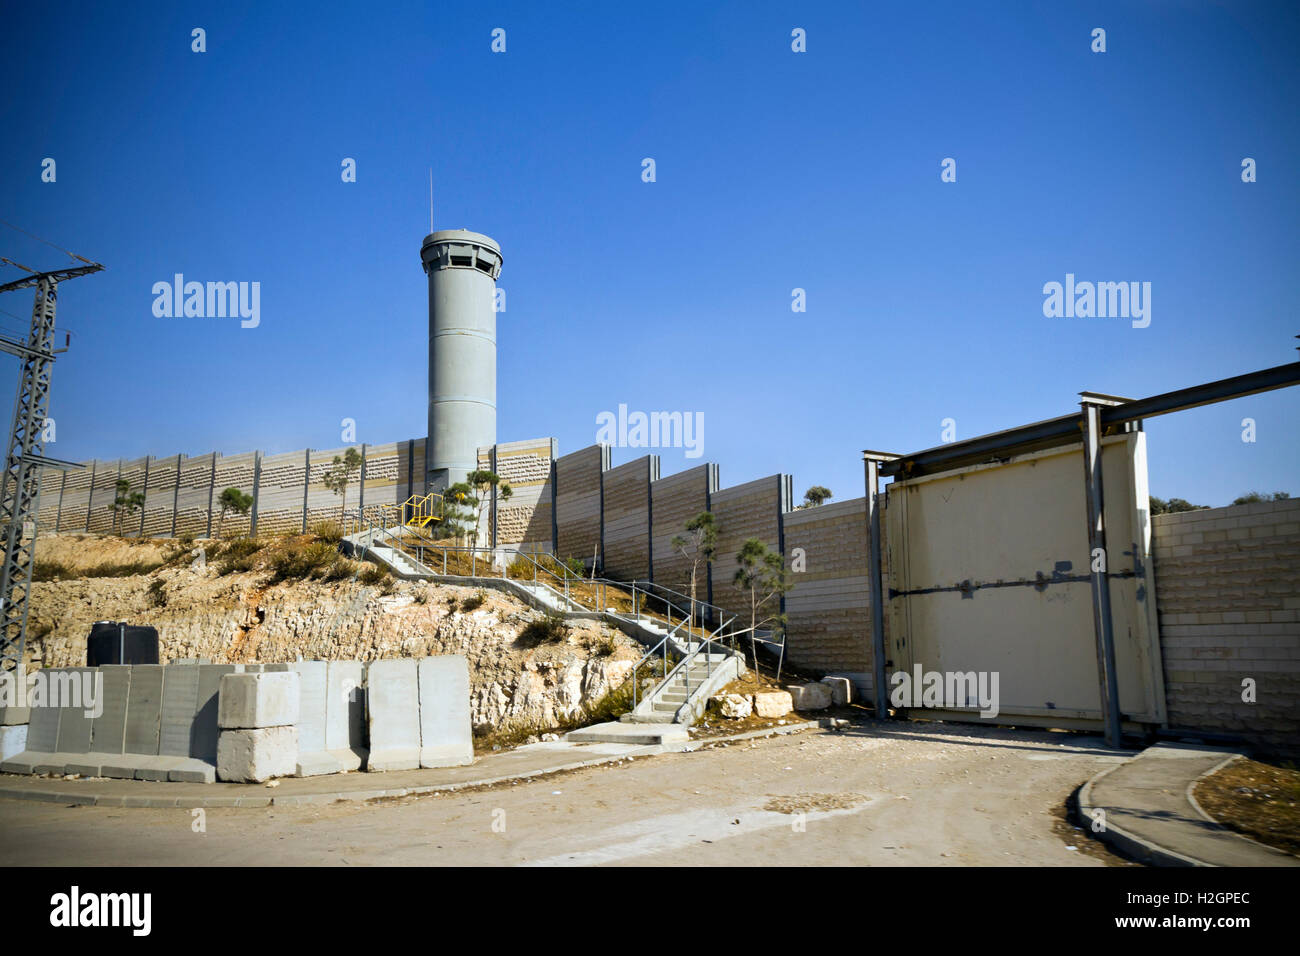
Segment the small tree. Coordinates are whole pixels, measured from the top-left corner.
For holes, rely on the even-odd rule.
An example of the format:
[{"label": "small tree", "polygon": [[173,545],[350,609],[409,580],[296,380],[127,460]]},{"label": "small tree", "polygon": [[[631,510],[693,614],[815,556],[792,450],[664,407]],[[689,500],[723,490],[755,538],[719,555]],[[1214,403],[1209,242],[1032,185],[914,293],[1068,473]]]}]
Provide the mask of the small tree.
[{"label": "small tree", "polygon": [[[733,579],[733,586],[748,593],[750,608],[750,625],[751,647],[756,673],[758,668],[755,633],[757,628],[768,623],[784,627],[786,617],[779,612],[779,599],[790,589],[782,555],[769,549],[759,538],[748,538],[736,556],[738,567]],[[771,605],[773,599],[778,602],[774,614]]]},{"label": "small tree", "polygon": [[462,539],[473,529],[477,514],[478,502],[473,486],[466,482],[452,484],[443,493],[443,513],[438,525],[441,531],[458,540]]},{"label": "small tree", "polygon": [[130,482],[126,479],[118,479],[115,486],[115,498],[111,508],[113,515],[112,527],[114,534],[120,534],[123,527],[123,518],[137,512],[144,506],[145,496],[142,492],[130,492]]},{"label": "small tree", "polygon": [[502,481],[497,474],[489,470],[474,470],[467,475],[466,483],[473,491],[475,501],[473,506],[475,510],[473,532],[473,543],[476,547],[479,542],[480,525],[484,514],[491,502],[491,489],[497,487],[499,501],[508,501],[512,495],[511,485]]},{"label": "small tree", "polygon": [[692,624],[695,619],[698,572],[701,562],[711,563],[715,555],[719,529],[711,512],[703,511],[686,523],[685,529],[688,534],[675,536],[669,543],[673,550],[691,562],[690,592]]},{"label": "small tree", "polygon": [[217,535],[220,539],[225,514],[230,511],[240,515],[247,515],[253,503],[252,496],[244,493],[237,487],[227,487],[218,498],[218,503],[220,507]]},{"label": "small tree", "polygon": [[833,497],[832,491],[824,486],[814,485],[809,488],[805,493],[803,504],[797,506],[801,509],[819,506],[829,499]]},{"label": "small tree", "polygon": [[335,456],[330,467],[325,474],[322,481],[326,488],[341,496],[341,517],[345,514],[347,488],[353,475],[360,467],[362,460],[360,455],[355,448],[349,447],[342,456]]}]

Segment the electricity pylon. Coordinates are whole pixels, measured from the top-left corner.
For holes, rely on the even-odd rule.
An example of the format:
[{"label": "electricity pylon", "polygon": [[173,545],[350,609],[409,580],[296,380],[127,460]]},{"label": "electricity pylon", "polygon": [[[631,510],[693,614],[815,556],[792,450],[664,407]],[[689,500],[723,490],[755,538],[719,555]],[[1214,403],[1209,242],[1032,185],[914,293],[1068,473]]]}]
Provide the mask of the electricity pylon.
[{"label": "electricity pylon", "polygon": [[[0,585],[0,671],[21,666],[25,643],[41,469],[48,466],[65,470],[81,466],[44,457],[43,432],[48,413],[52,367],[56,351],[52,348],[59,281],[101,271],[104,266],[81,259],[88,265],[37,273],[0,286],[0,293],[34,286],[36,290],[29,335],[25,343],[0,335],[0,350],[16,356],[21,362],[8,449],[0,476],[0,533],[4,537],[5,552]],[[30,533],[24,534],[26,523],[31,522]]]}]

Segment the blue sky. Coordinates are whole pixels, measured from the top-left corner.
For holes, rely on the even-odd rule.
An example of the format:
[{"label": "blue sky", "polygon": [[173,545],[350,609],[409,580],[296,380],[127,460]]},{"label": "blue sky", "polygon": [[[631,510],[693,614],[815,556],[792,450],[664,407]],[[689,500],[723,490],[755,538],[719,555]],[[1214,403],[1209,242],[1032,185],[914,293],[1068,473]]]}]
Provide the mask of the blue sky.
[{"label": "blue sky", "polygon": [[[62,286],[59,322],[74,338],[54,370],[55,456],[78,459],[339,447],[341,419],[357,420],[357,441],[384,443],[425,433],[428,304],[418,248],[428,229],[427,172],[435,171],[437,227],[481,230],[502,244],[507,311],[499,317],[499,440],[555,435],[564,453],[593,443],[598,412],[628,408],[704,413],[704,459],[719,462],[724,486],[784,470],[798,491],[819,482],[844,499],[862,494],[861,448],[906,452],[939,444],[945,417],[963,438],[1069,412],[1082,389],[1138,397],[1296,360],[1300,201],[1296,5],[1255,3],[781,4],[774,3],[538,4],[50,4],[8,8],[1,60],[0,217],[108,266],[104,273]],[[1247,490],[1300,492],[1300,390],[1290,389],[1149,421],[1152,493],[1218,505]],[[190,279],[261,282],[261,323],[153,316],[151,286],[180,272]],[[1045,318],[1042,287],[1073,272],[1080,280],[1151,282],[1151,326],[1114,318]],[[0,226],[0,253],[40,269],[64,265],[63,254]],[[27,291],[0,296],[0,329],[24,328],[32,299]],[[662,448],[663,474],[699,463]],[[357,183],[341,182],[342,158],[357,159]],[[207,53],[191,52],[191,28],[206,29]],[[1242,158],[1257,160],[1258,182],[1241,182]],[[957,160],[957,183],[939,181],[944,158]],[[807,30],[807,53],[791,52],[793,28]],[[806,289],[807,312],[791,312],[792,288]],[[1106,29],[1107,52],[1090,51],[1093,28]],[[41,182],[43,158],[57,160],[57,182]],[[643,157],[655,158],[657,182],[641,181]],[[495,27],[506,29],[506,53],[489,49]],[[1256,419],[1257,441],[1241,441],[1244,417]],[[16,377],[12,360],[0,368],[7,397]],[[615,464],[645,452],[616,448]]]}]

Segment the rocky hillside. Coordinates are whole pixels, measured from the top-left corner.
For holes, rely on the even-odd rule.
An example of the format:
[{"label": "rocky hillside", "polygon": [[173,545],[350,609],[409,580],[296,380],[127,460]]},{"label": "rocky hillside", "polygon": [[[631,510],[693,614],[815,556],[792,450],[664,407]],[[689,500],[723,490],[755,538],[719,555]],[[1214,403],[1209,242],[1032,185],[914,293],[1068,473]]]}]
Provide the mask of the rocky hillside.
[{"label": "rocky hillside", "polygon": [[162,661],[199,657],[218,662],[286,662],[300,658],[365,660],[444,654],[465,654],[471,672],[471,711],[476,733],[483,734],[509,727],[543,731],[578,720],[622,684],[642,650],[633,640],[598,622],[586,621],[548,630],[542,613],[499,591],[393,581],[370,566],[333,555],[330,544],[305,536],[243,546],[208,544],[202,563],[191,553],[196,544],[156,540],[135,542],[95,535],[67,534],[40,538],[37,550],[37,578],[33,586],[27,657],[29,666],[65,666],[85,663],[85,638],[95,620],[121,620],[158,627]]}]

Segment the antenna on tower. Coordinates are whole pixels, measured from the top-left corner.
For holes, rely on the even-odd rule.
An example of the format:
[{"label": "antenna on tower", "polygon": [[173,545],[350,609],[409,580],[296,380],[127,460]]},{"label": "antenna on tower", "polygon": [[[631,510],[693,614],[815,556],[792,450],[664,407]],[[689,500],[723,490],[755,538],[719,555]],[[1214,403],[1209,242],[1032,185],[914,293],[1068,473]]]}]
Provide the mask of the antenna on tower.
[{"label": "antenna on tower", "polygon": [[434,232],[433,199],[433,185],[432,168],[430,165],[429,172],[430,209],[430,233]]}]

